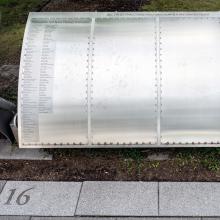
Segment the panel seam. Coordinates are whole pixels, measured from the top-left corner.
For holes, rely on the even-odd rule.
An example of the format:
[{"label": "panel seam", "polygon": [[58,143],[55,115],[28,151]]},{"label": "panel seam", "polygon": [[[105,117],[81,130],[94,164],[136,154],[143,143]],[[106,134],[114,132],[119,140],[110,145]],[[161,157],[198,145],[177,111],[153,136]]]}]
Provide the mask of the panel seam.
[{"label": "panel seam", "polygon": [[156,75],[157,95],[157,105],[156,103],[157,109],[157,145],[160,146],[161,142],[161,71],[160,54],[160,33],[161,35],[160,26],[160,19],[159,14],[156,18]]},{"label": "panel seam", "polygon": [[157,193],[158,199],[158,216],[160,216],[160,184],[158,181],[157,185],[158,189],[158,195]]},{"label": "panel seam", "polygon": [[94,50],[93,46],[94,38],[94,34],[95,18],[92,18],[91,25],[89,40],[88,44],[88,64],[87,81],[87,104],[88,122],[88,141],[88,145],[90,146],[92,142],[91,127],[92,126],[91,123],[91,99],[92,83],[93,65],[93,50]]},{"label": "panel seam", "polygon": [[5,181],[3,184],[3,185],[0,191],[0,196],[3,191],[8,181]]}]

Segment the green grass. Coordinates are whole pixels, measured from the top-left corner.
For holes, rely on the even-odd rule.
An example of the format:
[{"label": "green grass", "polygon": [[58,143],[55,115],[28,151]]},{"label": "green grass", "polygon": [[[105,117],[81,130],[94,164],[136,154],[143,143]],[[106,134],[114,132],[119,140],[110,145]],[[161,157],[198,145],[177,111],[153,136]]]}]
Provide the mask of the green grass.
[{"label": "green grass", "polygon": [[0,66],[4,64],[18,64],[19,62],[19,56],[21,49],[22,42],[24,30],[24,25],[22,24],[16,24],[12,26],[3,27],[5,28],[0,29]]},{"label": "green grass", "polygon": [[45,4],[46,0],[0,0],[0,11],[2,15],[2,25],[3,27],[8,26],[12,26],[16,24],[22,24],[26,23],[26,20],[29,12],[31,11],[35,11],[39,9],[41,5]]},{"label": "green grass", "polygon": [[140,10],[147,11],[216,11],[220,10],[220,0],[152,0],[150,3],[143,6],[142,6]]},{"label": "green grass", "polygon": [[179,161],[180,165],[181,163],[184,164],[193,162],[200,163],[204,167],[211,171],[216,171],[220,170],[220,148],[191,148],[187,149],[188,148],[184,149],[179,149],[181,150],[175,149],[176,157]]},{"label": "green grass", "polygon": [[24,28],[27,18],[29,12],[39,10],[40,7],[45,4],[46,0],[0,0],[0,12],[1,16],[0,31],[0,66],[4,64],[19,64],[19,60],[24,30]]}]

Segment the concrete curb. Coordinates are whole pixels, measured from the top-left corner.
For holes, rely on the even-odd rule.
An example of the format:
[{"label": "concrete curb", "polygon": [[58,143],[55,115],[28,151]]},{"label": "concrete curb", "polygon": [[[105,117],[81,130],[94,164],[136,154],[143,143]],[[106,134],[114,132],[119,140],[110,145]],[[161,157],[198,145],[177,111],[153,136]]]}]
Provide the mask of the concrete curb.
[{"label": "concrete curb", "polygon": [[18,146],[13,146],[6,140],[0,139],[0,159],[11,160],[52,160],[52,155],[49,154],[44,151],[42,150],[44,149],[23,149],[16,147]]}]

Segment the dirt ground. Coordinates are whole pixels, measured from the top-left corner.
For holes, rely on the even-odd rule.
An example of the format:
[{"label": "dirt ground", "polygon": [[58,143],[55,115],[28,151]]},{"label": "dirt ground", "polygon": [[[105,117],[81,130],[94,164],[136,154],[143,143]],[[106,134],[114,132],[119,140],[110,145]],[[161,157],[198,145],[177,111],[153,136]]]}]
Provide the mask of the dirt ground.
[{"label": "dirt ground", "polygon": [[69,157],[60,157],[56,158],[51,161],[34,161],[0,160],[0,179],[13,180],[37,180],[54,181],[84,181],[88,180],[93,181],[97,180],[110,181],[153,181],[220,181],[220,172],[209,171],[201,165],[194,163],[181,163],[175,159],[171,159],[163,161],[150,161],[145,158],[140,163],[132,159],[124,158],[111,154],[108,156],[98,156],[80,155]]}]

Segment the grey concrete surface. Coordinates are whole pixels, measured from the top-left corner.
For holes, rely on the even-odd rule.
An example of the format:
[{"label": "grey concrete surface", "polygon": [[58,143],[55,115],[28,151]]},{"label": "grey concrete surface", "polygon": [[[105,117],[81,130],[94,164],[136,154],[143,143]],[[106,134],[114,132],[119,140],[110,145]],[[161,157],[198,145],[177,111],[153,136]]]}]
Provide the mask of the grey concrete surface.
[{"label": "grey concrete surface", "polygon": [[42,182],[26,181],[22,182],[18,181],[11,181],[7,182],[1,194],[0,201],[0,211],[1,215],[15,215],[38,216],[74,216],[75,210],[77,203],[81,187],[81,183],[75,182]]},{"label": "grey concrete surface", "polygon": [[83,184],[78,182],[62,182],[6,181],[0,181],[0,189],[4,188],[0,194],[0,220],[14,220],[27,219],[31,215],[33,220],[120,220],[200,220],[220,220],[220,183],[195,183],[189,182],[185,183],[181,182],[177,183],[170,182],[166,183],[148,182],[84,182]]},{"label": "grey concrete surface", "polygon": [[31,220],[78,220],[78,218],[76,217],[32,217]]},{"label": "grey concrete surface", "polygon": [[42,150],[44,149],[21,149],[16,146],[12,146],[7,140],[0,139],[0,159],[11,159],[30,160],[52,160],[52,155],[49,154],[44,151]]},{"label": "grey concrete surface", "polygon": [[208,218],[206,217],[202,217],[202,219],[200,220],[220,220],[220,217],[212,217]]},{"label": "grey concrete surface", "polygon": [[30,220],[31,218],[32,217],[26,216],[0,216],[0,220]]},{"label": "grey concrete surface", "polygon": [[182,182],[174,183],[169,182],[165,183],[159,183],[159,212],[160,216],[220,216],[220,183],[202,183],[194,182],[196,183],[188,182]]},{"label": "grey concrete surface", "polygon": [[150,182],[84,182],[80,196],[77,209],[76,211],[76,215],[85,216],[154,216],[158,214],[158,183]]},{"label": "grey concrete surface", "polygon": [[[115,218],[111,217],[32,217],[31,220],[201,220],[201,218],[185,217],[113,217]],[[213,220],[218,220],[216,219],[210,219]]]},{"label": "grey concrete surface", "polygon": [[201,217],[200,218],[190,217],[135,217],[137,218],[131,217],[113,217],[115,218],[109,217],[38,217],[20,216],[0,216],[0,220],[220,220],[220,217],[205,218]]},{"label": "grey concrete surface", "polygon": [[[118,217],[120,218],[116,218],[116,220],[201,220],[201,217],[195,217],[197,218],[193,217],[140,217],[142,218],[136,217]],[[211,219],[214,220],[216,219]]]},{"label": "grey concrete surface", "polygon": [[170,159],[170,155],[167,153],[154,153],[156,154],[152,154],[147,156],[147,160],[154,161],[162,161]]},{"label": "grey concrete surface", "polygon": [[116,218],[106,217],[100,217],[102,218],[98,217],[32,217],[31,220],[116,220]]}]

